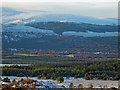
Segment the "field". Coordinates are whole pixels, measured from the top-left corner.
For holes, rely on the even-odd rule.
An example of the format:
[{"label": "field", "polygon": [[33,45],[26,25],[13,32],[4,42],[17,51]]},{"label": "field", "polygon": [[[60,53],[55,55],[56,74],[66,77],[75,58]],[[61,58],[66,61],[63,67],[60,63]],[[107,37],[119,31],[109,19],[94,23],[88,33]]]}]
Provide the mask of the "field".
[{"label": "field", "polygon": [[24,49],[22,48],[18,49],[14,49],[10,48],[12,49],[3,49],[2,58],[3,59],[2,62],[4,64],[28,64],[43,63],[48,62],[48,63],[65,62],[77,62],[94,61],[99,61],[114,60],[118,60],[117,55],[116,53],[112,53],[111,51],[111,53],[107,52],[106,53],[100,52],[81,52],[80,53],[79,48],[74,49],[76,48],[66,49],[67,48],[61,49],[48,49],[50,50],[46,49]]}]

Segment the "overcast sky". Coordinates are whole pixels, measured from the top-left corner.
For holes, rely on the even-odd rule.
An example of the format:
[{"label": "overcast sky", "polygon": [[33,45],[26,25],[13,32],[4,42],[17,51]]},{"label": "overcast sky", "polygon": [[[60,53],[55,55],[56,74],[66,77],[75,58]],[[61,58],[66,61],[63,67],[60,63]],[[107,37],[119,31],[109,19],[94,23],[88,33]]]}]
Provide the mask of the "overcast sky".
[{"label": "overcast sky", "polygon": [[47,14],[70,14],[82,16],[87,16],[97,18],[117,18],[118,16],[118,0],[89,0],[61,0],[63,2],[61,2],[57,0],[6,0],[2,1],[2,7],[7,7],[19,10],[19,11],[32,12],[39,12],[41,11]]}]

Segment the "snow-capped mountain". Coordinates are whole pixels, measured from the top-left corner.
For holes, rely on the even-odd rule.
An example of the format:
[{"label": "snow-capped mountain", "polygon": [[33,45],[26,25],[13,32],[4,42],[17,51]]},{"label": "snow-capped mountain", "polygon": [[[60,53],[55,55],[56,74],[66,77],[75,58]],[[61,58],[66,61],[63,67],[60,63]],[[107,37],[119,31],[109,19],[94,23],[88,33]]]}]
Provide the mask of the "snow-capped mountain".
[{"label": "snow-capped mountain", "polygon": [[22,23],[37,22],[42,22],[57,21],[64,21],[69,22],[84,23],[99,24],[106,25],[104,24],[109,24],[109,25],[113,24],[117,24],[118,22],[116,18],[104,18],[106,19],[102,18],[98,18],[88,17],[73,15],[67,14],[50,14],[49,12],[49,14],[46,12],[41,11],[27,12],[19,10],[15,10],[10,8],[2,7],[2,14],[3,20],[3,24],[6,23],[16,23],[20,22]]},{"label": "snow-capped mountain", "polygon": [[[46,12],[23,12],[19,10],[16,10],[8,8],[3,8],[2,13],[3,11],[2,18],[3,16],[2,30],[3,34],[2,35],[3,43],[3,47],[28,47],[30,43],[31,44],[33,44],[29,47],[36,47],[36,48],[40,46],[46,48],[45,46],[47,45],[51,45],[51,47],[64,47],[64,43],[66,46],[67,47],[70,43],[71,45],[70,46],[72,47],[78,43],[82,42],[82,44],[84,39],[87,42],[93,43],[83,38],[90,37],[113,37],[118,35],[117,30],[117,19],[110,18],[108,19],[100,19],[89,17],[78,16],[66,14],[65,15],[61,14],[42,14]],[[34,44],[32,43],[33,41],[34,43]],[[56,41],[56,45],[55,43]]]}]

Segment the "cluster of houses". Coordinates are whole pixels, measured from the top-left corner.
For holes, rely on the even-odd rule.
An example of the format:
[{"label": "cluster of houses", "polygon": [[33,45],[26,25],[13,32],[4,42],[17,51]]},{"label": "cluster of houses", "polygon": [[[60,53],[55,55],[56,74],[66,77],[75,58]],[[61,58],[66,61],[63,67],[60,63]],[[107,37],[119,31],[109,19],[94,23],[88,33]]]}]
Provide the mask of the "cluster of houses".
[{"label": "cluster of houses", "polygon": [[[1,88],[4,90],[5,89],[7,90],[7,89],[11,89],[11,88],[21,88],[21,89],[31,88],[32,89],[32,88],[46,88],[47,89],[47,88],[62,88],[61,86],[57,85],[52,82],[49,81],[48,82],[45,82],[45,81],[40,81],[40,80],[33,80],[33,79],[29,79],[30,78],[22,79],[18,81],[15,81],[15,80],[11,81],[8,80],[8,82],[4,82],[4,80],[1,80],[1,82],[0,82],[2,86]],[[8,78],[7,78],[8,79]]]},{"label": "cluster of houses", "polygon": [[[31,89],[47,89],[45,90],[49,89],[47,90],[52,89],[59,89],[57,88],[64,90],[64,88],[77,88],[79,90],[81,87],[81,89],[85,87],[81,84],[80,84],[76,86],[72,83],[67,84],[63,83],[56,83],[52,81],[48,81],[40,80],[36,79],[38,80],[27,78],[21,79],[21,77],[18,81],[18,79],[14,79],[10,80],[9,78],[5,77],[6,78],[1,79],[3,78],[0,78],[0,90],[9,90],[13,89],[11,90],[18,89],[22,90]],[[105,88],[108,90],[114,89],[115,90],[120,90],[118,88],[112,87],[109,89],[108,89],[107,85],[106,87],[103,88]],[[92,82],[88,88],[94,88],[92,84]],[[101,87],[102,90],[103,87]]]}]

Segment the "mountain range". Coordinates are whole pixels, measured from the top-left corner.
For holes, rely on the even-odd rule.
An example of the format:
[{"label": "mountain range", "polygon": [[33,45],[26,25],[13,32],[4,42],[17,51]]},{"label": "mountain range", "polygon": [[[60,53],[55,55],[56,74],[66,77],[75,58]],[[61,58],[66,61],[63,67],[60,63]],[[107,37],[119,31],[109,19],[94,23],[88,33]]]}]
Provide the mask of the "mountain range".
[{"label": "mountain range", "polygon": [[2,14],[3,20],[3,24],[6,23],[10,23],[16,21],[16,20],[21,21],[23,21],[20,23],[24,23],[35,22],[33,21],[38,22],[42,22],[57,21],[63,21],[70,22],[83,23],[87,23],[96,24],[107,25],[105,24],[109,25],[116,24],[117,26],[118,22],[118,19],[116,18],[101,18],[103,19],[91,17],[80,16],[68,14],[57,14],[47,13],[44,11],[36,11],[32,12],[19,10],[17,8],[17,10],[5,7],[2,7]]},{"label": "mountain range", "polygon": [[97,19],[89,17],[85,17],[70,15],[46,15],[40,16],[38,15],[45,12],[41,12],[37,13],[38,16],[34,16],[37,14],[35,13],[32,14],[32,15],[27,12],[17,11],[12,9],[4,8],[3,9],[3,15],[2,34],[3,32],[2,40],[3,48],[16,48],[43,49],[64,49],[62,48],[72,49],[77,48],[84,52],[85,51],[104,51],[108,52],[110,51],[115,52],[117,48],[117,40],[118,32],[117,19]]}]

